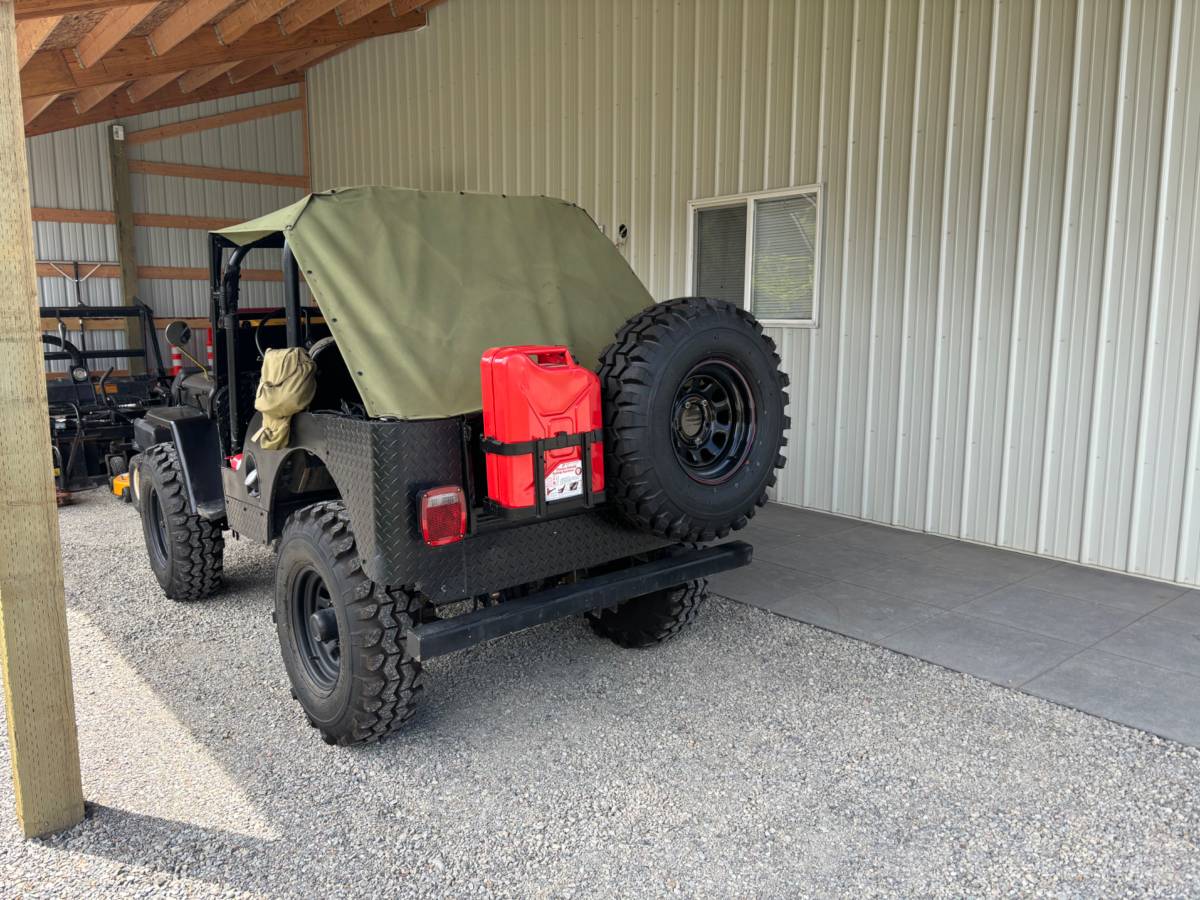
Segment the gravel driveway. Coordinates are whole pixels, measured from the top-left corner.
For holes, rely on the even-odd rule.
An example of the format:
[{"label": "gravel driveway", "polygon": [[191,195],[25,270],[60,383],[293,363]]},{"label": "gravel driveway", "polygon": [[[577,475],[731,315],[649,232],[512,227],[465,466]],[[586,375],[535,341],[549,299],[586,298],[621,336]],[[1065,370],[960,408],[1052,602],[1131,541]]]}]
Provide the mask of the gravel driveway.
[{"label": "gravel driveway", "polygon": [[216,600],[188,605],[164,600],[145,562],[139,523],[132,509],[97,493],[61,515],[84,784],[95,815],[70,833],[45,841],[22,841],[13,818],[7,757],[0,783],[0,893],[6,896],[454,895],[557,896],[918,894],[1194,894],[1200,891],[1200,752],[728,601],[713,601],[689,633],[657,651],[623,651],[592,635],[581,620],[567,621],[430,663],[426,701],[407,731],[379,746],[346,750],[324,746],[291,699],[269,617],[273,557],[259,548],[233,541],[227,555],[228,589]]}]

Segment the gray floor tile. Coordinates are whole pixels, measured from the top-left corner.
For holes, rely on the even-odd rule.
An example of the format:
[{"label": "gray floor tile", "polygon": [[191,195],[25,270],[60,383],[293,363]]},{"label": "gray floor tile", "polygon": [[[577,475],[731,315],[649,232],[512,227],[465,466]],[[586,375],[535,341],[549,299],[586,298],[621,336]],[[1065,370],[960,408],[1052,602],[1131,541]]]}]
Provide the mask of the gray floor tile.
[{"label": "gray floor tile", "polygon": [[914,555],[951,544],[949,539],[933,535],[915,532],[875,524],[861,524],[832,536],[831,539],[846,546],[873,549],[898,557]]},{"label": "gray floor tile", "polygon": [[1190,626],[1168,619],[1147,615],[1098,644],[1096,649],[1200,677],[1200,626]]},{"label": "gray floor tile", "polygon": [[946,546],[924,553],[921,558],[950,571],[962,574],[975,574],[990,577],[1007,578],[1011,581],[1022,579],[1061,565],[1055,561],[1010,551],[957,541],[951,541]]},{"label": "gray floor tile", "polygon": [[987,619],[1081,645],[1093,644],[1113,634],[1137,619],[1141,613],[1106,606],[1086,600],[1052,593],[1027,586],[1028,581],[1008,586],[959,607],[958,612]]},{"label": "gray floor tile", "polygon": [[1055,568],[1039,573],[1028,579],[1026,583],[1034,587],[1135,611],[1146,612],[1157,608],[1183,593],[1184,589],[1135,577],[1068,564],[1061,564]]},{"label": "gray floor tile", "polygon": [[795,508],[772,502],[759,509],[751,522],[796,535],[814,538],[825,537],[851,529],[861,524],[858,520],[833,515],[806,509]]},{"label": "gray floor tile", "polygon": [[897,559],[879,567],[846,574],[841,579],[891,594],[952,610],[973,599],[1011,583],[1014,579],[1009,576],[986,576],[975,573],[954,573],[935,565],[923,557]]},{"label": "gray floor tile", "polygon": [[890,634],[941,613],[937,608],[902,598],[894,597],[862,587],[841,582],[826,582],[808,590],[796,591],[765,606],[784,616],[857,638],[876,642]]},{"label": "gray floor tile", "polygon": [[847,547],[833,538],[816,539],[799,539],[791,543],[771,544],[756,549],[756,557],[765,561],[828,578],[836,579],[846,575],[883,565],[895,558],[874,548],[860,547]]},{"label": "gray floor tile", "polygon": [[1181,742],[1200,746],[1200,678],[1089,649],[1028,683],[1024,689],[1031,694]]},{"label": "gray floor tile", "polygon": [[750,566],[719,573],[709,578],[710,590],[718,595],[763,608],[771,608],[779,602],[804,591],[808,591],[827,583],[827,579],[779,566],[757,559]]},{"label": "gray floor tile", "polygon": [[881,641],[883,646],[1004,685],[1015,687],[1057,665],[1081,650],[1077,645],[1012,628],[1002,624],[948,612],[899,632]]},{"label": "gray floor tile", "polygon": [[1167,618],[1181,623],[1200,627],[1200,591],[1190,590],[1153,612],[1154,617]]}]

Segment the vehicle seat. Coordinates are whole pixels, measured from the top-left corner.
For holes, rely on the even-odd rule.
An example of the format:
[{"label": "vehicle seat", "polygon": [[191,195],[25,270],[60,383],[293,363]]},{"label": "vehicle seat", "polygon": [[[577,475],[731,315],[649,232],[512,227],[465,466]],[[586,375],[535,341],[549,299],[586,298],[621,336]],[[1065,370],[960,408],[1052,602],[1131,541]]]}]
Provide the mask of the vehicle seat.
[{"label": "vehicle seat", "polygon": [[341,411],[344,405],[362,405],[361,397],[333,337],[327,336],[315,342],[309,350],[309,354],[317,368],[316,385],[316,393],[309,407],[313,411]]}]

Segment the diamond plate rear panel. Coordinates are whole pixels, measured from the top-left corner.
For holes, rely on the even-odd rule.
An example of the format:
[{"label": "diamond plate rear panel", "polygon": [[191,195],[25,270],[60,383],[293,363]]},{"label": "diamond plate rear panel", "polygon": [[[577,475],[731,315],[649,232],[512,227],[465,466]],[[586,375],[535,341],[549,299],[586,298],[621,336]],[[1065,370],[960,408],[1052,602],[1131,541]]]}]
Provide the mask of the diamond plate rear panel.
[{"label": "diamond plate rear panel", "polygon": [[349,511],[367,574],[378,583],[414,588],[435,600],[450,600],[491,592],[664,547],[673,543],[622,525],[602,510],[567,517],[487,530],[456,544],[435,548],[428,547],[420,537],[418,497],[422,489],[445,484],[463,484],[461,420],[376,421],[313,413],[310,420],[324,432],[322,455]]}]

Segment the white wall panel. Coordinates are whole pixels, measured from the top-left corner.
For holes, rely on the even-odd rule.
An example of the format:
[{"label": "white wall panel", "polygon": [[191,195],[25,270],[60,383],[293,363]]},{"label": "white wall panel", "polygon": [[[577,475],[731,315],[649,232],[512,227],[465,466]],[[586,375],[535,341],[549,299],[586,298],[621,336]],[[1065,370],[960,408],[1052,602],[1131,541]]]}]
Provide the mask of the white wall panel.
[{"label": "white wall panel", "polygon": [[[165,162],[290,174],[303,173],[301,113],[295,112],[128,147],[129,158]],[[108,211],[113,210],[107,122],[51,133],[26,140],[33,206]],[[281,207],[304,195],[301,189],[140,174],[130,175],[134,212],[249,219]],[[35,248],[38,260],[114,262],[117,254],[115,225],[39,222],[34,224]],[[139,265],[207,268],[207,237],[203,231],[139,226],[135,230],[135,253]],[[122,119],[129,132],[296,97],[299,88],[287,86]],[[207,281],[140,280],[139,295],[160,316],[204,316],[208,309]],[[44,305],[68,305],[76,302],[71,282],[55,276],[39,278],[39,295]],[[121,304],[118,280],[95,278],[86,282],[81,295],[85,304]],[[276,305],[278,285],[248,281],[243,288],[243,300],[250,305]],[[95,349],[123,346],[123,333],[102,332],[89,334],[89,346]],[[250,260],[252,268],[271,265],[264,252],[262,260]]]},{"label": "white wall panel", "polygon": [[1200,7],[1188,0],[618,0],[454,0],[431,10],[429,27],[419,33],[371,40],[310,73],[314,175],[318,187],[363,183],[564,196],[586,207],[611,237],[623,223],[631,233],[620,249],[657,298],[679,295],[686,287],[686,206],[691,199],[817,182],[825,188],[819,327],[771,329],[792,379],[789,461],[776,492],[786,502],[1188,583],[1200,583],[1200,262]]}]

